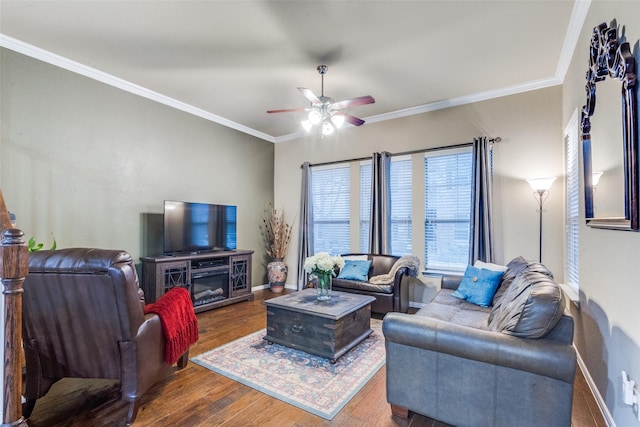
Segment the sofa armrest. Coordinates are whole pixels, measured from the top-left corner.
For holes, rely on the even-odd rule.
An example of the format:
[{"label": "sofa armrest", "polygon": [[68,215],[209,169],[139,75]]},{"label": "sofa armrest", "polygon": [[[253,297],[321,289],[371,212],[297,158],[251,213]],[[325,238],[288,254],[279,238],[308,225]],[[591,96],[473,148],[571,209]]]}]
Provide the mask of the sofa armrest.
[{"label": "sofa armrest", "polygon": [[544,339],[527,339],[515,337],[498,332],[476,329],[437,319],[399,313],[388,313],[383,320],[383,333],[388,345],[396,344],[414,347],[435,352],[443,353],[462,358],[515,369],[553,378],[569,383],[573,383],[576,369],[576,355],[573,346]]},{"label": "sofa armrest", "polygon": [[443,289],[447,289],[456,290],[458,287],[461,281],[463,276],[460,275],[446,274],[442,276],[441,281],[441,288]]},{"label": "sofa armrest", "polygon": [[394,307],[396,307],[399,312],[406,313],[409,308],[409,268],[404,267],[397,270],[394,279],[393,287],[394,303]]},{"label": "sofa armrest", "polygon": [[144,321],[140,326],[133,341],[123,341],[119,342],[121,357],[121,391],[124,400],[133,402],[152,386],[161,371],[170,368],[165,362],[165,340],[160,319],[156,313],[144,314]]}]

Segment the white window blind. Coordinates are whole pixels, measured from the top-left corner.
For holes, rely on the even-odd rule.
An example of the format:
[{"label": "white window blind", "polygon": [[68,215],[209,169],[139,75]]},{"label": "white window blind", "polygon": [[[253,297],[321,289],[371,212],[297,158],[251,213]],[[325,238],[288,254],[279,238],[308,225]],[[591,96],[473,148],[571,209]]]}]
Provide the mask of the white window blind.
[{"label": "white window blind", "polygon": [[371,210],[371,187],[372,163],[370,161],[360,163],[360,221],[359,225],[360,243],[360,253],[369,253],[370,224]]},{"label": "white window blind", "polygon": [[312,167],[311,173],[312,177],[313,241],[313,253],[324,251],[333,255],[346,253],[350,253],[350,169],[348,164],[342,164],[329,167]]},{"label": "white window blind", "polygon": [[390,184],[391,206],[390,222],[391,230],[390,242],[391,246],[391,254],[396,255],[408,255],[412,254],[412,163],[410,155],[391,159],[390,172]]},{"label": "white window blind", "polygon": [[565,283],[578,294],[579,282],[579,184],[579,153],[578,114],[575,112],[567,128],[565,137],[566,163],[566,187],[565,250]]},{"label": "white window blind", "polygon": [[431,153],[426,153],[424,162],[425,178],[425,264],[427,270],[443,270],[456,271],[464,270],[468,262],[470,242],[471,189],[472,157],[471,148]]}]

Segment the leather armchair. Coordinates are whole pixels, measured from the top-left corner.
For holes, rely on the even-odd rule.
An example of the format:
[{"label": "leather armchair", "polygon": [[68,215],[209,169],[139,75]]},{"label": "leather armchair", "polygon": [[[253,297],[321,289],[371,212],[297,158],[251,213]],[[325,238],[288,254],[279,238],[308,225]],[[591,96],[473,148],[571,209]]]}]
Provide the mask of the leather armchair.
[{"label": "leather armchair", "polygon": [[[372,312],[380,313],[395,312],[407,312],[409,308],[409,269],[405,267],[397,269],[393,282],[386,285],[379,285],[360,281],[341,279],[334,277],[332,281],[332,289],[336,291],[354,293],[372,296],[376,298],[371,307]],[[366,256],[371,262],[368,278],[375,276],[389,273],[397,260],[400,260],[399,256],[376,254],[346,254],[342,257],[359,256]]]},{"label": "leather armchair", "polygon": [[[144,297],[139,287],[137,275],[131,257],[127,252],[115,250],[73,248],[32,252],[29,258],[29,274],[24,283],[23,308],[23,340],[26,363],[25,418],[30,415],[37,399],[45,395],[54,383],[64,377],[120,379],[121,399],[130,403],[127,418],[127,426],[133,422],[137,414],[139,398],[159,379],[163,377],[171,367],[165,363],[165,340],[160,319],[156,314],[144,315]],[[187,366],[188,350],[177,363],[180,368]]]}]

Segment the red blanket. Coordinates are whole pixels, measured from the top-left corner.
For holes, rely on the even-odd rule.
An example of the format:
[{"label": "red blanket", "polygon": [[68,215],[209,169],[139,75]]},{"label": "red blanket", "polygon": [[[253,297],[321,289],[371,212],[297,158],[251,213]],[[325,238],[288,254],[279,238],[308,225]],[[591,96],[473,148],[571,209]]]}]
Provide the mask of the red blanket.
[{"label": "red blanket", "polygon": [[157,302],[145,305],[145,314],[150,313],[156,313],[160,318],[166,340],[165,355],[165,360],[167,364],[172,365],[188,350],[189,346],[197,342],[199,336],[197,319],[195,315],[194,308],[188,290],[180,287],[175,287],[168,290]]}]

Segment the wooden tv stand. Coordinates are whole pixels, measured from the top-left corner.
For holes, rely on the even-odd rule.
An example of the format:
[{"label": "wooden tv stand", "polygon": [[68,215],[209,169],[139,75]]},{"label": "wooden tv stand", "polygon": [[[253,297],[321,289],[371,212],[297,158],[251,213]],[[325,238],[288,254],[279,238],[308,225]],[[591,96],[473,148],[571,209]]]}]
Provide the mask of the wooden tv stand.
[{"label": "wooden tv stand", "polygon": [[251,268],[253,251],[247,250],[238,250],[154,257],[141,257],[142,269],[142,280],[141,287],[145,295],[145,301],[149,303],[154,302],[172,287],[179,286],[185,287],[190,292],[196,313],[247,300],[253,300],[253,295],[251,291]]}]

